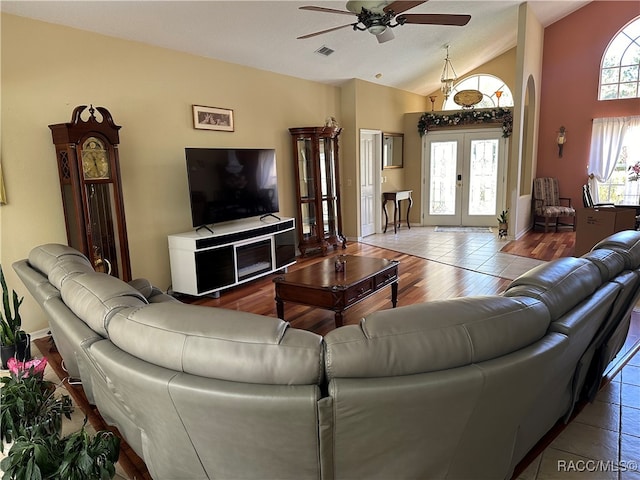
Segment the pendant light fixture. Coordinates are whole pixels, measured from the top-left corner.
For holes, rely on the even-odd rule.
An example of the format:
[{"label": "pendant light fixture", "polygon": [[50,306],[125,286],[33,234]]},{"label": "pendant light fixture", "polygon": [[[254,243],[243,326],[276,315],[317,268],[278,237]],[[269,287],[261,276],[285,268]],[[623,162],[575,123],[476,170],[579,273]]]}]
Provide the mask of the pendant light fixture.
[{"label": "pendant light fixture", "polygon": [[445,45],[446,51],[446,57],[444,63],[443,71],[441,77],[441,90],[446,100],[449,96],[453,88],[453,86],[457,78],[455,71],[449,59],[449,45]]}]

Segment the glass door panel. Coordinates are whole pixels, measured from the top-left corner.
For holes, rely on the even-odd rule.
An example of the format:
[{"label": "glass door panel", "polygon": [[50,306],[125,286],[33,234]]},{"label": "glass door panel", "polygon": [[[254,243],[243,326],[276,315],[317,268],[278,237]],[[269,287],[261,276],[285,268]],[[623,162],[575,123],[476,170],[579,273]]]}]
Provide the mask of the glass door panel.
[{"label": "glass door panel", "polygon": [[471,140],[470,165],[468,209],[469,216],[478,215],[486,215],[497,216],[496,206],[497,194],[498,156],[498,139],[490,139],[486,140]]},{"label": "glass door panel", "polygon": [[506,209],[504,194],[504,177],[506,142],[500,129],[487,129],[482,131],[432,132],[425,136],[423,148],[425,152],[423,170],[427,187],[422,196],[422,201],[425,225],[496,226],[497,212]]},{"label": "glass door panel", "polygon": [[324,230],[323,231],[325,235],[329,234],[335,230],[336,226],[336,219],[337,203],[335,199],[327,198],[329,199],[323,199],[323,213],[324,211],[323,226]]},{"label": "glass door panel", "polygon": [[303,198],[311,198],[315,196],[314,179],[315,175],[313,162],[312,149],[312,142],[311,138],[301,138],[297,140],[298,159],[300,195]]},{"label": "glass door panel", "polygon": [[457,209],[457,142],[453,141],[435,141],[431,143],[430,161],[429,203],[428,207],[429,215],[454,215]]},{"label": "glass door panel", "polygon": [[311,239],[316,238],[317,234],[316,223],[316,218],[315,203],[302,203],[301,206],[302,220],[300,228],[301,228],[303,239]]},{"label": "glass door panel", "polygon": [[322,191],[322,197],[334,196],[336,191],[335,176],[335,171],[334,144],[334,140],[330,138],[324,139],[323,138],[319,140],[320,159],[320,171]]},{"label": "glass door panel", "polygon": [[320,138],[318,142],[319,148],[319,155],[320,177],[321,193],[323,197],[327,195],[327,179],[328,171],[327,173],[326,163],[330,153],[327,152],[327,142],[324,138]]}]

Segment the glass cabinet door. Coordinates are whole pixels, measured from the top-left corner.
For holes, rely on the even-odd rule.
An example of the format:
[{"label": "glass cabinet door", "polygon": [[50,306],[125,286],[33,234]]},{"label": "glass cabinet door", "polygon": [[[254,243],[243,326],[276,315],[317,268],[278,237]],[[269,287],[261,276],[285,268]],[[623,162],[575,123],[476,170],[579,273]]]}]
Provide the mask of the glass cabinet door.
[{"label": "glass cabinet door", "polygon": [[325,235],[332,235],[336,230],[336,211],[337,213],[336,196],[337,186],[335,182],[335,172],[334,139],[330,138],[321,138],[319,142],[321,175],[322,195],[323,217],[323,231]]},{"label": "glass cabinet door", "polygon": [[297,174],[296,185],[297,195],[299,248],[303,257],[307,249],[321,249],[324,256],[329,246],[346,248],[346,240],[341,233],[338,160],[338,143],[339,127],[323,126],[325,127],[311,127],[289,128],[293,142],[294,162]]},{"label": "glass cabinet door", "polygon": [[300,226],[302,234],[303,239],[307,240],[311,240],[317,237],[316,218],[316,213],[315,204],[310,202],[304,202],[300,204],[301,218],[301,224]]},{"label": "glass cabinet door", "polygon": [[315,197],[315,173],[312,150],[312,139],[307,137],[308,138],[299,138],[297,141],[297,147],[299,179],[300,194],[301,198],[311,198]]}]

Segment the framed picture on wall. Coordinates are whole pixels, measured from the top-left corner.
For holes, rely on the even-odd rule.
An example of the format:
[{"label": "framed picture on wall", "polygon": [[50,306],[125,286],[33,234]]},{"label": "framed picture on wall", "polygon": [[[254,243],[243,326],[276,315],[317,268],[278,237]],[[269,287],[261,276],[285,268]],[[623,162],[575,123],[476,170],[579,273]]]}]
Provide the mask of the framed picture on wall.
[{"label": "framed picture on wall", "polygon": [[233,110],[221,108],[193,105],[193,114],[194,128],[199,129],[223,131],[234,131],[234,123]]}]

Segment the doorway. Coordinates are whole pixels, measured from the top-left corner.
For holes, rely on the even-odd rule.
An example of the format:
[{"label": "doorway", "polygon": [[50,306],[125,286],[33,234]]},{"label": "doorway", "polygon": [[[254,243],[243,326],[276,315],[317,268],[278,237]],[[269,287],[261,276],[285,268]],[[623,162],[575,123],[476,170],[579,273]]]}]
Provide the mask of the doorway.
[{"label": "doorway", "polygon": [[457,226],[494,226],[499,212],[503,210],[505,202],[505,174],[507,139],[503,138],[501,127],[481,130],[458,130],[454,132],[430,132],[423,137],[423,191],[422,198],[423,224],[428,225]]},{"label": "doorway", "polygon": [[365,237],[373,234],[381,230],[381,196],[380,186],[382,162],[382,132],[379,130],[370,130],[360,129],[360,199],[361,237]]}]

